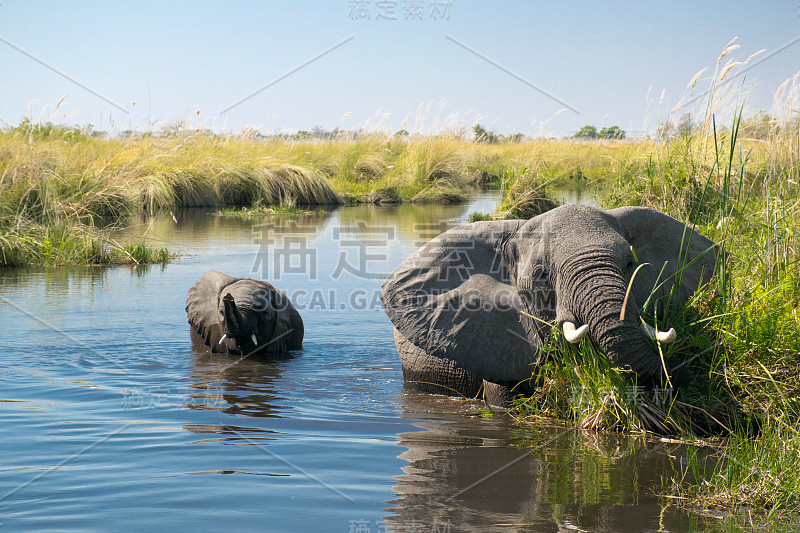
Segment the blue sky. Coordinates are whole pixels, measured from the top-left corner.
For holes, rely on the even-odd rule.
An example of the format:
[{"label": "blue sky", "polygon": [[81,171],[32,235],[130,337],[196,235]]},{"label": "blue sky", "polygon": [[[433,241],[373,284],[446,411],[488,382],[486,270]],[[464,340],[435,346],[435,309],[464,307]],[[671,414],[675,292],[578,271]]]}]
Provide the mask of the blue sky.
[{"label": "blue sky", "polygon": [[[728,57],[741,61],[758,50],[766,49],[744,80],[747,110],[770,109],[777,86],[800,71],[800,39],[779,53],[768,55],[800,36],[800,6],[797,1],[728,2],[575,2],[435,0],[443,14],[433,17],[434,0],[421,0],[421,20],[405,20],[412,0],[354,2],[350,0],[237,2],[60,2],[4,0],[0,3],[0,125],[17,124],[24,116],[73,124],[91,123],[99,130],[149,129],[160,122],[188,119],[192,125],[236,131],[253,124],[263,132],[340,127],[432,132],[451,126],[472,126],[477,120],[493,131],[566,136],[586,123],[600,127],[616,124],[627,130],[654,129],[680,99],[691,77],[703,67],[710,67],[695,88],[695,95],[706,89],[722,47],[736,36],[741,47]],[[224,110],[336,45],[341,45],[223,114]],[[379,8],[393,5],[395,20],[377,19]],[[370,19],[354,19],[356,2],[367,8]],[[65,94],[70,94],[55,115],[53,109]]]}]

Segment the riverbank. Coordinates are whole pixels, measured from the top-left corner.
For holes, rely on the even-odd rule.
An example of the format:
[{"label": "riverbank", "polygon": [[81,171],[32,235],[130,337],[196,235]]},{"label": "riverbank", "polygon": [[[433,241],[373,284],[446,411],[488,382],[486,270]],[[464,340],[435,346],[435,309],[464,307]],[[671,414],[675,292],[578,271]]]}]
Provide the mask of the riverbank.
[{"label": "riverbank", "polygon": [[[500,157],[473,152],[468,142],[442,137],[409,140],[403,137],[370,136],[357,140],[307,141],[222,136],[196,131],[179,131],[161,135],[144,134],[110,139],[93,136],[89,130],[23,122],[19,126],[0,132],[0,255],[1,265],[106,263],[165,259],[164,251],[149,248],[146,243],[129,243],[130,251],[112,242],[103,228],[120,222],[127,216],[186,207],[232,207],[285,211],[287,206],[315,206],[362,202],[389,203],[404,201],[449,203],[466,201],[468,187],[500,179],[498,174],[489,174]],[[134,257],[132,249],[149,250],[147,256]]]},{"label": "riverbank", "polygon": [[[568,141],[533,141],[496,144],[479,143],[448,135],[429,137],[377,134],[329,139],[218,135],[198,130],[181,130],[158,134],[133,134],[113,139],[95,135],[91,130],[25,122],[0,132],[0,260],[2,265],[45,264],[117,263],[168,259],[168,252],[140,243],[115,244],[104,229],[132,215],[189,207],[246,208],[252,213],[286,212],[299,207],[363,203],[388,204],[402,202],[462,203],[473,189],[485,187],[526,189],[524,200],[515,197],[504,216],[525,217],[556,204],[545,199],[532,208],[526,180],[536,176],[538,192],[540,183],[591,186],[613,171],[608,162],[621,154],[644,149],[634,143],[598,145]],[[148,251],[136,257],[132,250]]]}]

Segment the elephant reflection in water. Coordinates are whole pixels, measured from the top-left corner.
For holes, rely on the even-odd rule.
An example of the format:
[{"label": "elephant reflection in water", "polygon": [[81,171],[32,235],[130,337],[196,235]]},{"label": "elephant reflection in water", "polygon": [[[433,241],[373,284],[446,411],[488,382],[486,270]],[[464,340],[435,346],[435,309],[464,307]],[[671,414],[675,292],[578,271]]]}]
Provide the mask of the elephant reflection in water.
[{"label": "elephant reflection in water", "polygon": [[291,407],[281,393],[286,387],[281,383],[283,379],[280,362],[284,359],[292,359],[292,355],[285,355],[277,358],[273,356],[268,360],[211,353],[201,345],[195,344],[192,349],[194,359],[190,375],[192,393],[190,393],[186,407],[194,410],[215,411],[238,416],[230,419],[232,425],[218,424],[188,424],[184,426],[187,431],[200,434],[207,433],[231,435],[230,439],[235,440],[241,438],[240,432],[247,434],[247,438],[257,439],[257,434],[274,432],[257,427],[261,424],[253,421],[252,427],[246,424],[247,417],[263,418],[268,417],[284,417]]},{"label": "elephant reflection in water", "polygon": [[[659,531],[682,531],[694,529],[699,517],[663,505],[649,487],[658,487],[661,477],[671,474],[670,455],[681,455],[681,445],[671,445],[669,450],[650,445],[640,438],[614,434],[589,434],[562,427],[533,427],[522,431],[505,417],[467,418],[461,413],[435,423],[416,423],[422,430],[418,432],[400,433],[398,446],[407,449],[398,456],[408,462],[393,489],[399,497],[392,501],[394,514],[383,519],[400,529],[414,523],[425,524],[428,532],[433,524],[450,524],[450,531],[487,531],[501,528],[500,524],[513,525],[508,531]],[[440,412],[445,404],[418,392],[408,391],[405,417],[420,419],[432,410]]]}]

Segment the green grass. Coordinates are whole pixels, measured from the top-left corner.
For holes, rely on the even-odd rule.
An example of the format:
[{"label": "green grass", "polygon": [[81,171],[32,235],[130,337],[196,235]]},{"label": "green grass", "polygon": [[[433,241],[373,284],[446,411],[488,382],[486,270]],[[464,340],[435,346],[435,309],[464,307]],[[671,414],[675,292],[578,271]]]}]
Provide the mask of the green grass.
[{"label": "green grass", "polygon": [[33,264],[49,265],[100,264],[131,264],[168,262],[172,257],[168,249],[151,247],[142,242],[129,243],[122,245],[112,240],[107,232],[77,223],[38,224],[29,220],[18,219],[16,224],[0,233],[0,265],[11,267]]},{"label": "green grass", "polygon": [[[33,124],[25,119],[20,125],[0,130],[0,232],[4,254],[1,265],[8,266],[34,263],[63,264],[124,261],[128,255],[108,239],[107,224],[120,224],[130,215],[187,207],[247,208],[239,216],[274,213],[289,214],[288,204],[304,210],[309,207],[364,202],[383,204],[406,201],[449,203],[466,201],[470,187],[497,180],[482,170],[484,163],[491,165],[492,176],[502,171],[502,158],[465,140],[447,136],[412,139],[374,135],[352,140],[294,140],[213,135],[207,132],[178,130],[165,135],[147,134],[107,139],[92,136],[82,129],[48,124]],[[84,238],[87,228],[93,229],[91,238]],[[48,240],[52,231],[60,234]]]},{"label": "green grass", "polygon": [[468,217],[468,222],[487,221],[492,220],[492,214],[481,213],[476,211],[469,214]]},{"label": "green grass", "polygon": [[312,214],[314,211],[297,206],[295,201],[290,198],[279,204],[271,205],[256,204],[250,207],[234,208],[224,208],[217,212],[218,216],[237,219],[249,219],[267,216],[280,217],[295,217]]},{"label": "green grass", "polygon": [[[117,258],[104,226],[123,223],[126,216],[189,207],[245,208],[241,216],[287,211],[282,207],[293,203],[298,209],[346,203],[464,203],[474,187],[502,187],[516,180],[515,176],[536,165],[552,169],[571,168],[586,154],[579,146],[563,163],[541,164],[546,155],[562,151],[563,146],[540,141],[491,145],[448,135],[426,137],[373,135],[352,138],[291,140],[277,137],[225,136],[197,130],[178,130],[161,134],[152,133],[115,138],[99,138],[79,128],[24,122],[0,131],[0,234],[4,234],[5,266],[33,263],[63,264],[124,260],[125,254]],[[46,239],[33,238],[44,232],[44,226],[75,235],[58,246],[61,251],[49,250]],[[81,239],[86,227],[93,228],[93,239]],[[518,209],[512,213],[524,217],[525,209]],[[74,251],[82,242],[85,251]],[[103,244],[90,246],[99,239]]]},{"label": "green grass", "polygon": [[[674,309],[665,322],[676,329],[681,341],[663,349],[664,358],[686,360],[694,383],[677,392],[671,405],[654,405],[646,401],[629,401],[630,384],[590,345],[570,346],[556,335],[536,376],[540,387],[534,396],[520,401],[515,414],[525,421],[548,415],[570,420],[580,427],[673,435],[690,441],[716,435],[720,460],[705,462],[690,454],[688,462],[675,465],[675,473],[664,489],[690,507],[714,507],[738,516],[746,514],[764,521],[800,513],[800,484],[796,464],[800,454],[800,308],[800,279],[798,275],[800,244],[800,127],[792,117],[768,121],[772,125],[755,139],[742,136],[748,121],[738,114],[726,128],[717,123],[712,101],[703,122],[691,134],[659,142],[633,143],[615,154],[599,143],[593,144],[610,159],[594,172],[587,163],[580,166],[590,185],[600,188],[602,206],[641,205],[654,207],[695,225],[700,232],[718,242],[727,254],[715,281],[682,309]],[[538,179],[534,168],[518,175],[516,180],[505,185],[505,206],[516,205],[549,185],[553,171]]]},{"label": "green grass", "polygon": [[144,135],[106,139],[86,136],[77,129],[24,123],[0,132],[0,186],[3,197],[26,202],[46,196],[102,216],[186,207],[275,205],[293,199],[298,206],[339,204],[345,201],[371,201],[387,192],[400,201],[463,201],[470,187],[502,186],[515,181],[517,175],[538,169],[537,176],[552,174],[562,181],[589,179],[575,170],[580,164],[608,166],[608,159],[588,144],[543,141],[490,145],[446,135],[427,137],[395,137],[376,134],[352,140],[294,140],[213,135],[202,131],[179,131],[166,135]]},{"label": "green grass", "polygon": [[[582,429],[639,432],[650,430],[666,433],[664,425],[668,423],[664,410],[669,409],[670,405],[645,399],[625,375],[611,364],[590,342],[585,340],[578,346],[567,343],[559,329],[554,327],[550,342],[543,350],[543,359],[533,378],[536,385],[536,391],[533,396],[516,400],[512,412],[514,416],[526,421],[535,421],[541,418],[557,418],[570,421]],[[652,420],[645,415],[650,410],[656,410],[659,418]]]},{"label": "green grass", "polygon": [[797,514],[800,504],[800,498],[797,487],[800,483],[800,472],[796,466],[800,456],[795,429],[783,426],[767,425],[755,436],[735,433],[728,438],[714,462],[712,468],[708,468],[693,455],[689,455],[687,462],[677,469],[676,475],[664,489],[693,504],[708,508],[738,511],[745,509],[755,513],[761,520],[778,519]]}]

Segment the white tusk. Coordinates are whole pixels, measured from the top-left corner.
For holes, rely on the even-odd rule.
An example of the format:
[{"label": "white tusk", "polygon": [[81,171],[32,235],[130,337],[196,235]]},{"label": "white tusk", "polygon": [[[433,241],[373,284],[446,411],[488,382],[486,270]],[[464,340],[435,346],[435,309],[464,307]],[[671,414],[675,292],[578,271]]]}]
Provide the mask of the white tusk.
[{"label": "white tusk", "polygon": [[657,340],[662,343],[669,344],[675,341],[676,337],[676,333],[673,327],[668,330],[669,331],[663,332],[659,331],[656,336]]},{"label": "white tusk", "polygon": [[258,343],[257,338],[255,334],[252,334],[251,337],[251,339],[254,345],[257,346],[258,346]]},{"label": "white tusk", "polygon": [[655,338],[658,342],[666,344],[671,344],[676,338],[676,333],[673,327],[668,330],[669,331],[663,332],[659,331],[648,324],[642,320],[642,328],[646,336],[651,338]]},{"label": "white tusk", "polygon": [[588,325],[585,324],[576,329],[573,323],[568,321],[563,323],[563,329],[566,340],[571,343],[576,344],[587,335],[588,331]]},{"label": "white tusk", "polygon": [[223,335],[219,341],[218,345],[219,344],[220,346],[227,337],[227,334],[223,334]]}]

